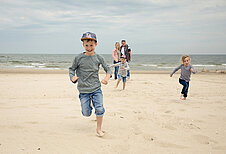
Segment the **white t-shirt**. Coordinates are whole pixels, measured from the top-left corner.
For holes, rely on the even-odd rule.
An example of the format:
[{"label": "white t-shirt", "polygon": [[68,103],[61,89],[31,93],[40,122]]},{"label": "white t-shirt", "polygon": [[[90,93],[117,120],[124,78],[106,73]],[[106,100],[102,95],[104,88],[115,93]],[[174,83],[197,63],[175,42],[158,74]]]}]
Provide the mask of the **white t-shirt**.
[{"label": "white t-shirt", "polygon": [[122,55],[125,55],[124,47],[122,47],[121,51]]}]

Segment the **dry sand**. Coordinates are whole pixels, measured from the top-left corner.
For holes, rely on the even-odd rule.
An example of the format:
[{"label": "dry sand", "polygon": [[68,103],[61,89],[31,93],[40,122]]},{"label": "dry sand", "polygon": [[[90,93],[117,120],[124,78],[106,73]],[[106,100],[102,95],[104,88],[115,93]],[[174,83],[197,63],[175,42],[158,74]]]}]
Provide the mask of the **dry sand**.
[{"label": "dry sand", "polygon": [[[226,148],[226,74],[208,73],[192,75],[188,97],[187,101],[179,100],[181,86],[178,82],[179,74],[175,74],[173,78],[169,78],[169,74],[132,74],[131,80],[127,82],[126,90],[122,91],[122,82],[117,89],[114,88],[116,81],[111,79],[108,85],[102,85],[102,89],[104,96],[104,103],[106,111],[102,128],[106,131],[106,135],[102,138],[95,136],[96,123],[94,114],[89,118],[81,116],[80,103],[76,86],[70,82],[67,72],[63,71],[54,71],[54,73],[31,71],[22,71],[0,70],[0,154],[34,153],[51,154],[106,154],[119,153],[139,154],[148,153],[157,154],[162,153],[191,154],[226,154]],[[100,78],[105,77],[101,73]]]}]

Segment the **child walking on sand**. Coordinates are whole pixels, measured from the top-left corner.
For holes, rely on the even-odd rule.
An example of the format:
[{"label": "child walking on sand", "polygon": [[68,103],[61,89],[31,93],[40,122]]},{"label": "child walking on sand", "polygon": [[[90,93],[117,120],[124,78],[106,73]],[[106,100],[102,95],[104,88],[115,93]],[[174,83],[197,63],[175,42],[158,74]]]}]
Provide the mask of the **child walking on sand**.
[{"label": "child walking on sand", "polygon": [[181,69],[181,74],[179,79],[179,83],[183,85],[183,88],[181,92],[181,96],[180,99],[185,100],[186,100],[189,86],[190,77],[191,73],[195,74],[196,72],[192,65],[190,65],[190,61],[191,61],[190,57],[187,55],[183,55],[181,61],[182,59],[182,64],[176,68],[174,70],[170,75],[170,77],[172,77],[174,73],[180,69]]},{"label": "child walking on sand", "polygon": [[121,80],[123,81],[123,90],[125,90],[126,80],[127,76],[126,78],[127,74],[127,70],[129,70],[129,65],[127,61],[126,60],[125,56],[123,54],[120,59],[122,61],[118,63],[112,65],[111,67],[115,67],[119,66],[118,79],[117,83],[115,88],[117,88]]},{"label": "child walking on sand", "polygon": [[[78,82],[77,88],[78,88],[80,94],[79,95],[81,106],[83,116],[90,116],[92,113],[92,109],[95,108],[95,112],[97,121],[97,125],[96,134],[100,137],[104,135],[104,133],[102,130],[102,123],[103,117],[105,110],[103,104],[103,95],[101,89],[101,83],[106,84],[104,85],[108,84],[108,80],[110,79],[111,73],[110,67],[106,63],[104,58],[96,53],[95,54],[95,49],[97,45],[97,39],[95,34],[90,32],[87,32],[82,35],[81,41],[83,42],[83,46],[85,50],[86,51],[82,53],[75,57],[74,61],[72,65],[69,69],[69,72],[70,80],[74,83]],[[106,77],[100,83],[99,78],[98,71],[99,73],[99,67],[100,63],[104,69],[106,73]],[[91,101],[92,101],[93,107],[91,105]],[[75,69],[76,71],[76,76],[75,73]]]}]

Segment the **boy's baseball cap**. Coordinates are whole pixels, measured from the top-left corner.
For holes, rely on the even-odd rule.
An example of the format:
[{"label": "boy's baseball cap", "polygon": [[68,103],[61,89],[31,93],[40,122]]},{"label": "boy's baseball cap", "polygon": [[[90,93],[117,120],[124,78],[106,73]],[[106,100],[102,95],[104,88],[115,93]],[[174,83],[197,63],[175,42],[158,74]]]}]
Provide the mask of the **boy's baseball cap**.
[{"label": "boy's baseball cap", "polygon": [[95,34],[91,32],[85,32],[87,33],[83,33],[81,40],[82,41],[88,39],[94,40],[97,41],[96,34]]},{"label": "boy's baseball cap", "polygon": [[126,59],[126,56],[124,55],[123,54],[120,58]]}]

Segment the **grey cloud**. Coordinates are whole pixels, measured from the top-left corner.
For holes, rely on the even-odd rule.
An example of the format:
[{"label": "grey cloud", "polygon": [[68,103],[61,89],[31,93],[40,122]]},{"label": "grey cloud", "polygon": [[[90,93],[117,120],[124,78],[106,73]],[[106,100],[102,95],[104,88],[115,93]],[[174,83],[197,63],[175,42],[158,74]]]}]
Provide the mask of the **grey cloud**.
[{"label": "grey cloud", "polygon": [[[161,48],[168,48],[164,45],[166,41],[170,42],[178,42],[183,45],[183,41],[192,41],[197,42],[200,40],[205,41],[207,37],[211,37],[225,40],[224,36],[219,34],[222,30],[224,34],[226,30],[226,4],[224,0],[196,0],[192,1],[188,0],[171,0],[173,1],[165,0],[110,0],[101,0],[97,1],[91,0],[85,0],[81,1],[73,0],[35,0],[37,1],[23,0],[18,1],[12,0],[4,1],[0,0],[0,34],[4,31],[18,31],[20,34],[24,32],[29,33],[42,34],[53,34],[58,33],[63,36],[63,34],[67,35],[71,33],[76,33],[76,36],[83,32],[83,31],[90,30],[97,32],[103,40],[114,40],[117,38],[128,38],[128,40],[133,39],[134,42],[138,42],[142,44],[150,40],[155,42],[155,44],[163,44]],[[147,51],[150,47],[143,46]],[[102,36],[102,34],[107,34],[109,37]],[[112,44],[108,42],[107,44]]]}]

